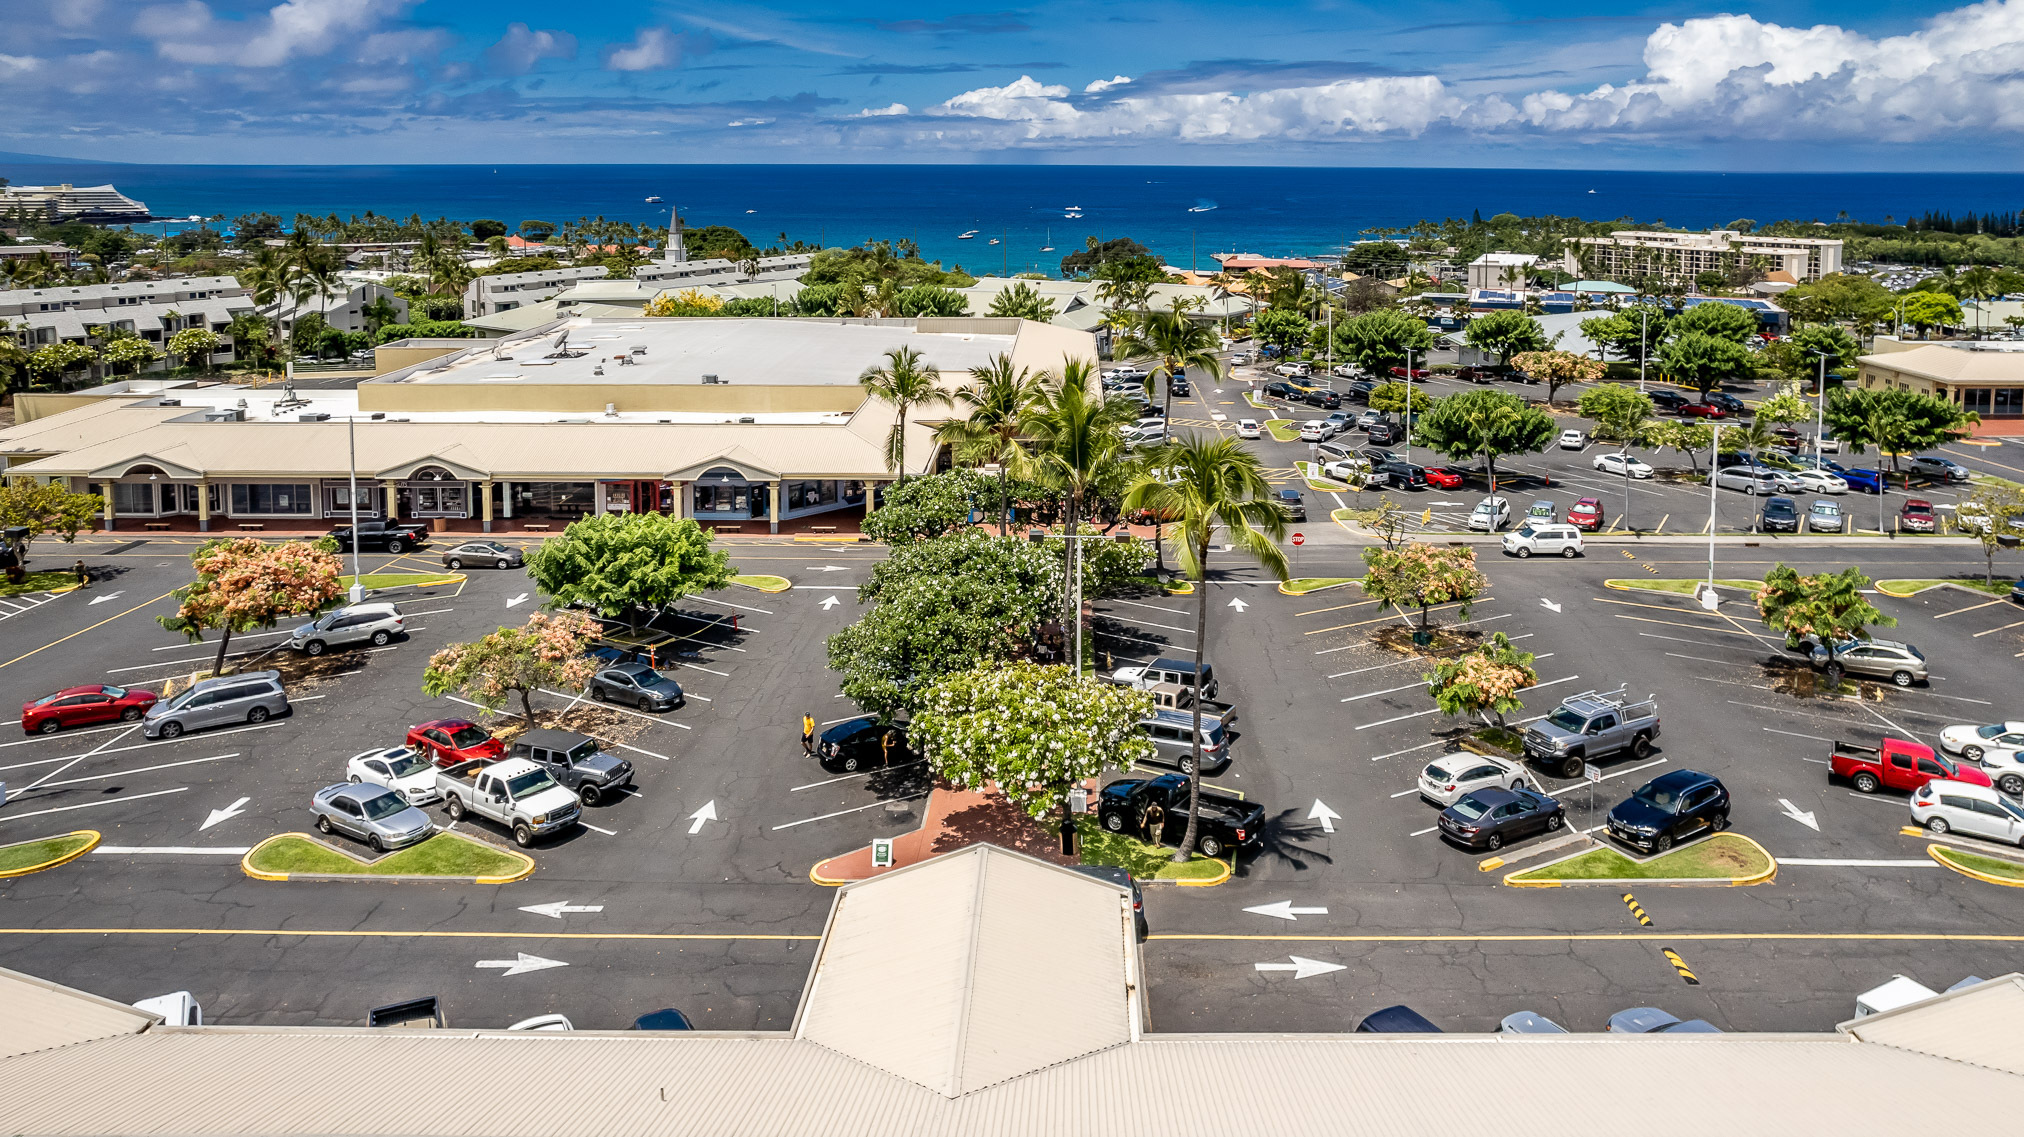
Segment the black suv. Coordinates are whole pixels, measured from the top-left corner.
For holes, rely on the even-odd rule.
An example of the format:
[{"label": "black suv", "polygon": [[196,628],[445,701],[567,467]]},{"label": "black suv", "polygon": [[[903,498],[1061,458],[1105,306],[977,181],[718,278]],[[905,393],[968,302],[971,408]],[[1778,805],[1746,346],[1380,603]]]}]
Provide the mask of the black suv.
[{"label": "black suv", "polygon": [[1330,389],[1318,388],[1305,391],[1302,400],[1311,406],[1332,410],[1340,408],[1343,402],[1340,394]]},{"label": "black suv", "polygon": [[1720,391],[1711,391],[1704,400],[1708,403],[1720,407],[1729,414],[1737,416],[1747,416],[1751,413],[1749,406],[1739,398]]},{"label": "black suv", "polygon": [[1682,393],[1668,389],[1657,388],[1646,391],[1652,401],[1656,410],[1663,412],[1675,412],[1689,401]]},{"label": "black suv", "polygon": [[1174,376],[1169,378],[1168,385],[1168,394],[1172,397],[1188,397],[1191,393],[1191,386],[1188,380],[1183,376]]},{"label": "black suv", "polygon": [[1267,397],[1275,397],[1290,400],[1297,400],[1299,392],[1292,384],[1284,381],[1275,381],[1266,384],[1262,389],[1262,394]]},{"label": "black suv", "polygon": [[1380,419],[1369,427],[1367,434],[1370,442],[1382,445],[1394,444],[1404,440],[1405,430],[1402,423],[1392,419]]},{"label": "black suv", "polygon": [[1800,513],[1793,499],[1782,496],[1775,496],[1765,500],[1760,517],[1760,529],[1765,532],[1798,532],[1800,527]]},{"label": "black suv", "polygon": [[1646,852],[1667,852],[1679,841],[1705,831],[1716,832],[1729,828],[1731,797],[1723,783],[1712,775],[1685,769],[1671,771],[1645,784],[1611,810],[1607,819],[1607,831],[1613,839]]},{"label": "black suv", "polygon": [[1374,381],[1360,379],[1348,383],[1342,393],[1347,397],[1355,401],[1367,401],[1369,396],[1375,389],[1377,385]]},{"label": "black suv", "polygon": [[[426,544],[430,535],[427,526],[403,521],[361,521],[357,527],[357,543],[362,550],[382,549],[390,554],[399,554],[411,548],[419,548]],[[340,552],[350,552],[353,541],[353,529],[349,526],[341,526],[330,531],[327,536],[335,541]]]},{"label": "black suv", "polygon": [[1391,486],[1403,489],[1421,490],[1427,488],[1428,484],[1424,468],[1401,461],[1393,461],[1382,464],[1381,468],[1387,475]]},{"label": "black suv", "polygon": [[899,764],[911,760],[911,752],[907,749],[905,728],[898,724],[881,724],[875,718],[854,719],[832,727],[822,733],[818,741],[817,756],[824,768],[834,772],[852,772],[861,768]]},{"label": "black suv", "polygon": [[1288,519],[1295,522],[1307,522],[1307,515],[1302,495],[1296,490],[1287,489],[1277,492],[1276,500],[1287,513]]}]

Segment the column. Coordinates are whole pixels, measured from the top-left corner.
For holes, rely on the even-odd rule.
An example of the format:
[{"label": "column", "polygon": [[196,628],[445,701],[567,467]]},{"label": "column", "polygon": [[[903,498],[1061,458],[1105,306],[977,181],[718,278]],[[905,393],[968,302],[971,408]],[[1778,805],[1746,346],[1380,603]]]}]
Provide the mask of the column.
[{"label": "column", "polygon": [[779,530],[780,512],[780,482],[776,480],[768,483],[770,532],[777,534]]},{"label": "column", "polygon": [[200,479],[196,484],[197,490],[197,508],[198,527],[200,531],[209,531],[210,519],[209,484],[207,480]]},{"label": "column", "polygon": [[115,529],[115,511],[112,491],[114,483],[109,481],[99,483],[99,487],[102,494],[104,526],[106,531],[110,532]]},{"label": "column", "polygon": [[494,482],[488,479],[481,482],[481,507],[482,531],[488,533],[492,531]]},{"label": "column", "polygon": [[672,516],[678,519],[690,516],[688,496],[690,482],[685,481],[676,481],[672,483],[674,487]]},{"label": "column", "polygon": [[865,500],[864,511],[867,519],[875,509],[877,500],[876,496],[880,483],[868,480],[864,483],[865,487]]},{"label": "column", "polygon": [[398,520],[398,481],[391,479],[387,479],[383,482],[386,496],[386,519],[390,522]]},{"label": "column", "polygon": [[509,480],[501,483],[502,488],[501,509],[501,516],[509,521],[512,517],[513,496],[512,484]]}]

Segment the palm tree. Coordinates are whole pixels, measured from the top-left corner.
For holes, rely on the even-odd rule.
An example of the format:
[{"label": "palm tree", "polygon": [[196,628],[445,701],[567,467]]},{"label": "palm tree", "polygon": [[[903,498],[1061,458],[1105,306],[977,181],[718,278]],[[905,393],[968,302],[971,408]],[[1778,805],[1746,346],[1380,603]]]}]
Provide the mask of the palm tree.
[{"label": "palm tree", "polygon": [[919,352],[908,346],[887,351],[885,365],[868,367],[858,378],[867,395],[883,400],[895,408],[895,420],[886,442],[886,469],[897,474],[897,480],[903,483],[905,475],[905,430],[909,409],[918,406],[949,406],[951,396],[940,388],[938,371],[924,363]]},{"label": "palm tree", "polygon": [[[1183,573],[1194,583],[1197,607],[1193,660],[1199,677],[1210,612],[1206,582],[1209,554],[1222,530],[1222,541],[1252,556],[1282,582],[1289,576],[1286,558],[1278,543],[1286,531],[1287,514],[1274,500],[1258,458],[1235,438],[1202,436],[1193,433],[1154,448],[1147,454],[1146,471],[1126,494],[1125,509],[1149,509],[1177,519],[1179,557]],[[1200,700],[1194,702],[1191,759],[1186,772],[1189,780],[1189,820],[1173,860],[1184,863],[1191,855],[1198,833],[1201,714]]]},{"label": "palm tree", "polygon": [[[1136,415],[1130,401],[1107,398],[1096,392],[1090,378],[1095,364],[1083,359],[1066,360],[1059,383],[1044,383],[1019,424],[1033,444],[1031,466],[1035,479],[1064,494],[1066,535],[1077,533],[1084,506],[1097,483],[1123,456],[1126,448],[1121,428]],[[1072,578],[1064,577],[1064,611],[1071,612],[1071,621],[1081,617],[1071,609],[1074,592]]]},{"label": "palm tree", "polygon": [[1023,366],[1015,370],[1009,354],[999,352],[988,363],[969,369],[975,386],[963,388],[954,395],[954,404],[968,412],[964,418],[951,420],[936,429],[936,442],[949,445],[957,460],[975,464],[996,464],[1000,466],[1000,536],[1006,536],[1005,481],[1008,467],[1024,464],[1026,452],[1020,445],[1020,420],[1050,374],[1044,370],[1036,375]]}]

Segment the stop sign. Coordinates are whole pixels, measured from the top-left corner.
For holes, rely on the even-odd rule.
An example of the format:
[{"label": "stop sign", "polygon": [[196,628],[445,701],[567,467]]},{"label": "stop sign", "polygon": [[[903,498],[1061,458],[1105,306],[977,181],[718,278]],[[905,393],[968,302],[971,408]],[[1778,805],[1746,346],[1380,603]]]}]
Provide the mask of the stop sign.
[{"label": "stop sign", "polygon": [[1304,544],[1304,534],[1298,532],[1292,534],[1291,540],[1293,545],[1300,546]]}]

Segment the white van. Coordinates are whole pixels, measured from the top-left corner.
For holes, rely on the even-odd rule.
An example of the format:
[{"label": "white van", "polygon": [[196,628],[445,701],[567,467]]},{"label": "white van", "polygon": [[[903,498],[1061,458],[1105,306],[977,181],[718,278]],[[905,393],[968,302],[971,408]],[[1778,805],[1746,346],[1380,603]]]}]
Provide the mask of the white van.
[{"label": "white van", "polygon": [[2011,802],[1996,789],[1947,779],[1935,779],[1920,787],[1912,796],[1909,803],[1913,821],[1935,834],[1957,831],[1962,834],[2024,846],[2024,809]]}]

